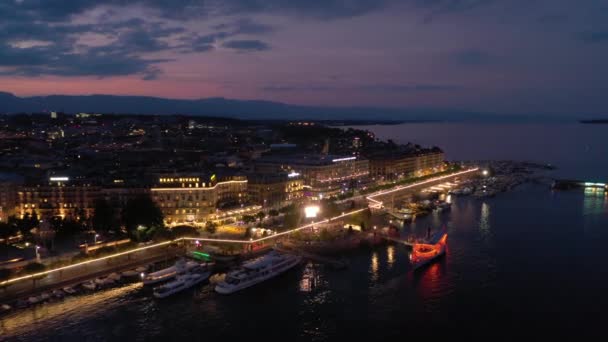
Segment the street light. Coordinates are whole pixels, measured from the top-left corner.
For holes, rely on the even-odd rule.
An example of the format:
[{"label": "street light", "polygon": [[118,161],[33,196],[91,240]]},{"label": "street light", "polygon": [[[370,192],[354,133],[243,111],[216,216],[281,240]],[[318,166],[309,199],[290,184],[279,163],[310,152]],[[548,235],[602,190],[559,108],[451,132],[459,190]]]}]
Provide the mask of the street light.
[{"label": "street light", "polygon": [[36,257],[37,262],[40,262],[40,254],[39,252],[40,246],[36,245],[35,249]]},{"label": "street light", "polygon": [[483,170],[482,173],[483,176],[488,176],[489,172],[488,170]]},{"label": "street light", "polygon": [[97,242],[97,238],[99,237],[99,234],[95,234],[94,239],[94,244],[98,243]]}]

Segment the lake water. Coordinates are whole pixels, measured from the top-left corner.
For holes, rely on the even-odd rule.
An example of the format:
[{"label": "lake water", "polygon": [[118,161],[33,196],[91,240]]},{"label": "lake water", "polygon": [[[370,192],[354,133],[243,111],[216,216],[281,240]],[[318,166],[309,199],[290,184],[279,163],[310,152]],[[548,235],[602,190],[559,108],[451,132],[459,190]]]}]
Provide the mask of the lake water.
[{"label": "lake water", "polygon": [[[423,234],[428,226],[448,228],[449,245],[446,257],[418,273],[412,273],[406,247],[399,245],[386,245],[361,249],[348,255],[351,263],[348,269],[337,271],[309,263],[266,283],[230,296],[218,295],[207,285],[164,300],[156,300],[137,285],[92,294],[17,312],[0,320],[0,340],[54,341],[177,340],[216,340],[221,339],[303,341],[429,338],[449,335],[491,340],[529,339],[532,334],[546,338],[554,336],[580,339],[584,336],[603,335],[608,318],[604,311],[608,304],[608,272],[605,263],[608,257],[608,199],[603,192],[585,191],[554,192],[542,185],[526,185],[491,199],[456,198],[451,213],[429,215],[404,228],[403,234],[414,232]],[[606,126],[550,125],[546,127],[537,125],[418,124],[394,126],[375,126],[371,128],[379,137],[442,146],[450,159],[522,159],[553,163],[559,167],[558,174],[571,178],[595,177],[599,180],[608,180]]]}]

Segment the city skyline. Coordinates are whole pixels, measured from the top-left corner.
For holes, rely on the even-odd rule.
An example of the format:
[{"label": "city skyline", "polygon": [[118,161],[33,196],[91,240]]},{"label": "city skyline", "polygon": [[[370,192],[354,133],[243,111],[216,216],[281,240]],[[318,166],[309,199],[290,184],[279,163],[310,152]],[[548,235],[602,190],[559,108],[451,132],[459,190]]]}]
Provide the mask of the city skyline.
[{"label": "city skyline", "polygon": [[3,20],[0,41],[0,89],[22,97],[53,94],[92,94],[137,95],[184,99],[219,97],[242,99],[258,99],[310,106],[354,106],[425,109],[521,115],[536,114],[575,117],[605,114],[606,105],[604,80],[608,71],[605,61],[608,53],[608,5],[599,1],[582,4],[571,1],[363,1],[310,1],[305,3],[282,1],[216,1],[206,2],[192,1],[133,1],[125,6],[114,0],[58,2],[52,5],[24,0],[0,4]]}]

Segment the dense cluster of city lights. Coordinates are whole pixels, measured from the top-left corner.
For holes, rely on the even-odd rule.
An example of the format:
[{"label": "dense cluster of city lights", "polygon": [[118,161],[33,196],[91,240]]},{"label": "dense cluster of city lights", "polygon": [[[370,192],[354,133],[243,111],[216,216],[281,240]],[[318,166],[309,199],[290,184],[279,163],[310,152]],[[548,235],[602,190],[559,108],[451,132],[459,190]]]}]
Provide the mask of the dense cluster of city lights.
[{"label": "dense cluster of city lights", "polygon": [[[0,286],[38,277],[92,263],[153,248],[178,242],[183,240],[188,241],[200,241],[222,243],[230,243],[249,244],[256,243],[281,236],[288,234],[320,224],[322,224],[367,210],[367,208],[362,208],[327,219],[302,226],[286,231],[269,236],[256,239],[244,240],[221,239],[190,237],[184,237],[169,241],[162,242],[118,253],[57,268],[33,274],[10,279],[0,282]],[[439,177],[381,192],[366,197],[367,200],[373,203],[373,208],[382,208],[382,202],[374,199],[375,197],[425,184],[447,178],[474,172],[480,169],[475,168]],[[236,183],[241,181],[232,181]]]}]

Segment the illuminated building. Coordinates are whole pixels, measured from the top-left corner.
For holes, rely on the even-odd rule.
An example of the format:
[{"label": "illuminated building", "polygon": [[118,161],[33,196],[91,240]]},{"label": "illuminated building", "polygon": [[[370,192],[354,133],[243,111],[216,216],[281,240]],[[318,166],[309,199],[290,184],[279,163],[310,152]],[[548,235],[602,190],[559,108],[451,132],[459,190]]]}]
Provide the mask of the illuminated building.
[{"label": "illuminated building", "polygon": [[16,204],[16,192],[17,184],[14,180],[2,178],[0,178],[0,222],[6,222],[9,216],[13,215]]},{"label": "illuminated building", "polygon": [[256,160],[255,169],[259,173],[294,172],[300,173],[307,191],[312,198],[319,198],[328,197],[339,194],[341,191],[348,190],[356,186],[356,182],[368,177],[369,173],[369,163],[367,159],[363,159],[355,156],[342,156],[314,154],[304,154],[300,155],[278,155],[266,156]]},{"label": "illuminated building", "polygon": [[209,176],[197,175],[172,175],[160,176],[156,185],[151,190],[152,197],[164,214],[166,223],[193,222],[204,222],[210,214],[215,214],[217,209],[226,206],[233,206],[245,203],[247,199],[247,179],[243,176],[236,176],[228,177],[218,180],[216,174]]},{"label": "illuminated building", "polygon": [[39,218],[62,217],[62,218],[69,217],[76,219],[84,217],[90,217],[93,213],[95,200],[101,195],[101,187],[81,182],[74,182],[70,181],[69,177],[62,176],[50,177],[48,183],[43,185],[26,185],[22,186],[17,189],[16,203],[16,210],[18,215],[22,217],[26,214],[32,214],[35,212]]},{"label": "illuminated building", "polygon": [[413,152],[382,153],[369,156],[370,172],[370,176],[377,179],[382,178],[388,180],[426,175],[443,170],[445,160],[443,151],[436,149]]},{"label": "illuminated building", "polygon": [[304,182],[300,174],[296,173],[286,174],[288,173],[279,173],[277,174],[254,174],[248,175],[248,189],[249,199],[254,203],[264,206],[284,205],[299,199],[303,197]]}]

